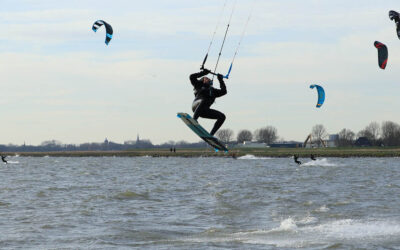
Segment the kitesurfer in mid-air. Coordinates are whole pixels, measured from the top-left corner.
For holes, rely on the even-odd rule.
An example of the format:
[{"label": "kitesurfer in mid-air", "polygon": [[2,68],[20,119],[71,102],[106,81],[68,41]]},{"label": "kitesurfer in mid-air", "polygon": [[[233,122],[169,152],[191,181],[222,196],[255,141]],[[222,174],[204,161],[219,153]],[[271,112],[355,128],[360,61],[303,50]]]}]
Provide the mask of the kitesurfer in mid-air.
[{"label": "kitesurfer in mid-air", "polygon": [[2,161],[7,164],[7,160],[6,159],[5,160],[6,156],[1,156]]},{"label": "kitesurfer in mid-air", "polygon": [[192,105],[192,109],[194,113],[192,117],[196,120],[200,117],[208,119],[216,119],[214,126],[209,134],[214,135],[222,125],[226,118],[222,112],[209,108],[214,102],[216,98],[223,96],[227,94],[227,90],[221,74],[217,74],[217,78],[220,84],[220,89],[212,88],[213,82],[210,78],[206,77],[207,74],[211,73],[211,71],[207,69],[203,69],[201,72],[190,75],[190,81],[194,88],[194,92],[195,98]]}]

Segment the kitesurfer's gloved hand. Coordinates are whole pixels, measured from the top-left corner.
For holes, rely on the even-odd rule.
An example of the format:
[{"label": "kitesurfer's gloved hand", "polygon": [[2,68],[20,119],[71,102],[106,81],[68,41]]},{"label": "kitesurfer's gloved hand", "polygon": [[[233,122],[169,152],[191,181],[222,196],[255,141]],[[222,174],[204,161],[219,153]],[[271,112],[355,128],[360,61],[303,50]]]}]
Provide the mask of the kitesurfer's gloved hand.
[{"label": "kitesurfer's gloved hand", "polygon": [[220,81],[224,80],[223,79],[223,75],[221,74],[217,74],[217,79]]},{"label": "kitesurfer's gloved hand", "polygon": [[204,73],[209,74],[211,71],[205,68],[203,70]]}]

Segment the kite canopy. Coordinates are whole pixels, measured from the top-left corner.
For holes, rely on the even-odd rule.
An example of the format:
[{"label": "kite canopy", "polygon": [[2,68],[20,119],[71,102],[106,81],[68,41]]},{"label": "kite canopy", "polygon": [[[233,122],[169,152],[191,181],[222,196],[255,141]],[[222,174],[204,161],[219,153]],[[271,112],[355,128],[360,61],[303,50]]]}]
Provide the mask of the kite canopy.
[{"label": "kite canopy", "polygon": [[385,44],[375,41],[374,45],[378,50],[378,62],[379,66],[381,69],[385,69],[387,64],[388,58],[388,50]]},{"label": "kite canopy", "polygon": [[94,32],[98,32],[97,31],[103,24],[105,27],[106,31],[106,35],[105,42],[107,46],[111,40],[113,36],[113,30],[111,26],[111,25],[106,22],[102,20],[98,20],[93,24],[92,29]]},{"label": "kite canopy", "polygon": [[397,24],[400,20],[400,16],[399,13],[393,10],[390,10],[389,13],[389,17],[392,21],[393,19]]},{"label": "kite canopy", "polygon": [[321,86],[317,85],[310,85],[310,87],[311,89],[316,88],[318,93],[318,101],[316,107],[319,108],[322,106],[325,100],[325,92],[323,88]]},{"label": "kite canopy", "polygon": [[396,29],[398,38],[400,39],[400,14],[397,12],[393,10],[389,11],[389,18],[396,23]]}]

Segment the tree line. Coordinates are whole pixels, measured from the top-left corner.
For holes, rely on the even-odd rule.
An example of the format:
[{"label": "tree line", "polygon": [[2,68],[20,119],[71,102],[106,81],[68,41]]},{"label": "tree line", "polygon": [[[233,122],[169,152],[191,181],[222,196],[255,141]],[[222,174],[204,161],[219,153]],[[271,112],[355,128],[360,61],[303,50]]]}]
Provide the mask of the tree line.
[{"label": "tree line", "polygon": [[[258,129],[253,132],[249,130],[245,129],[240,130],[237,135],[236,140],[237,143],[242,143],[246,141],[256,141],[262,143],[270,144],[276,142],[278,139],[278,133],[276,128],[272,126],[267,126],[262,128]],[[222,141],[223,143],[228,144],[234,140],[235,139],[234,135],[234,131],[230,129],[221,129],[216,133],[216,137]]]},{"label": "tree line", "polygon": [[184,141],[169,141],[163,144],[155,145],[149,140],[131,141],[121,144],[110,141],[106,141],[99,143],[94,142],[90,143],[83,143],[78,145],[72,144],[64,144],[57,140],[47,140],[36,146],[32,145],[16,145],[12,144],[4,145],[0,145],[0,152],[54,152],[71,151],[69,152],[78,151],[123,151],[137,149],[143,149],[162,148],[166,149],[175,148],[203,148],[208,145],[203,141],[199,142],[191,143]]},{"label": "tree line", "polygon": [[[400,146],[400,126],[398,123],[391,121],[385,121],[380,124],[377,122],[372,122],[363,129],[357,133],[347,128],[345,128],[336,133],[336,144],[341,147],[354,146],[358,138],[366,138],[371,146]],[[226,144],[232,143],[236,139],[236,143],[242,143],[246,141],[254,141],[262,143],[271,144],[277,142],[278,138],[278,133],[276,128],[272,126],[267,126],[262,128],[258,129],[253,132],[249,130],[245,129],[240,130],[235,138],[234,130],[228,129],[222,129],[218,131],[216,135],[220,140]],[[312,139],[311,143],[314,143],[320,145],[323,141],[327,139],[329,135],[325,126],[321,124],[313,126],[310,133]]]},{"label": "tree line", "polygon": [[[0,152],[42,152],[65,151],[119,151],[144,148],[148,149],[153,148],[202,148],[207,147],[206,143],[202,141],[191,143],[184,141],[170,141],[157,145],[152,144],[151,140],[141,140],[138,142],[126,142],[122,144],[107,141],[100,143],[85,143],[77,145],[73,144],[64,144],[56,140],[43,141],[39,146],[27,145],[0,145]],[[400,124],[390,121],[385,121],[380,124],[377,122],[372,122],[363,129],[357,133],[349,129],[344,128],[337,133],[336,144],[341,147],[355,146],[358,138],[366,138],[371,146],[400,146]],[[247,129],[243,129],[239,131],[236,137],[233,130],[229,129],[222,129],[218,131],[216,135],[223,143],[228,144],[237,143],[241,144],[246,141],[255,141],[260,143],[271,144],[279,140],[277,128],[270,126],[267,126],[254,130],[253,132]],[[328,137],[328,133],[323,124],[318,124],[312,127],[311,132],[312,143],[319,144]]]},{"label": "tree line", "polygon": [[372,122],[363,129],[356,134],[349,129],[344,128],[337,134],[339,135],[338,142],[339,146],[350,146],[354,145],[356,138],[362,137],[368,139],[372,146],[400,146],[400,126],[398,123],[391,121],[385,121],[380,124],[377,122]]}]

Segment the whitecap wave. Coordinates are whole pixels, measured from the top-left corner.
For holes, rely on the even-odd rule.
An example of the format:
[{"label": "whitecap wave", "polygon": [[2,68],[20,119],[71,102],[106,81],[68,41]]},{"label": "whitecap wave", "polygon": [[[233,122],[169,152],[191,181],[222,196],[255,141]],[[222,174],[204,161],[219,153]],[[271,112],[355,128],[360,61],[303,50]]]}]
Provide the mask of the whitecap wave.
[{"label": "whitecap wave", "polygon": [[298,223],[300,225],[306,225],[313,224],[318,222],[318,219],[314,217],[310,216],[308,216],[304,218],[299,220]]},{"label": "whitecap wave", "polygon": [[267,157],[257,157],[253,155],[247,154],[247,155],[239,157],[236,159],[243,160],[264,160],[271,159],[273,158]]},{"label": "whitecap wave", "polygon": [[254,244],[260,244],[273,245],[277,247],[308,247],[318,245],[333,245],[339,242],[354,244],[354,242],[364,243],[369,242],[372,244],[379,242],[384,238],[388,240],[394,240],[400,238],[400,224],[389,221],[361,221],[349,219],[328,222],[317,225],[308,225],[300,226],[300,221],[295,221],[291,219],[285,219],[278,228],[267,231],[256,231],[245,235],[241,235],[240,240],[245,243]]},{"label": "whitecap wave", "polygon": [[400,237],[400,223],[393,221],[356,220],[348,219],[330,221],[319,224],[317,219],[313,217],[307,217],[297,220],[290,218],[283,220],[278,227],[267,230],[263,229],[232,233],[224,233],[220,230],[216,231],[209,231],[196,237],[185,238],[185,241],[198,242],[211,242],[215,243],[228,242],[241,242],[247,244],[266,245],[278,247],[297,248],[316,246],[335,246],[340,242],[344,244],[372,244],[378,244],[383,240],[391,241],[396,240]]},{"label": "whitecap wave", "polygon": [[276,229],[272,229],[275,231],[288,231],[295,230],[297,229],[297,225],[294,219],[290,218],[283,220],[280,224],[280,226]]},{"label": "whitecap wave", "polygon": [[315,210],[318,212],[328,212],[330,209],[325,205],[324,205],[319,208]]},{"label": "whitecap wave", "polygon": [[19,161],[12,161],[8,160],[7,163],[8,164],[19,164]]},{"label": "whitecap wave", "polygon": [[328,238],[337,239],[357,239],[374,238],[378,239],[385,236],[393,236],[400,237],[400,224],[396,222],[392,221],[366,221],[358,220],[346,219],[344,220],[339,220],[330,222],[316,226],[304,228],[303,232],[308,232],[321,234]]},{"label": "whitecap wave", "polygon": [[337,164],[329,162],[327,158],[321,158],[323,159],[318,159],[314,161],[313,160],[308,162],[303,163],[301,166],[322,166],[327,167],[340,166]]}]

